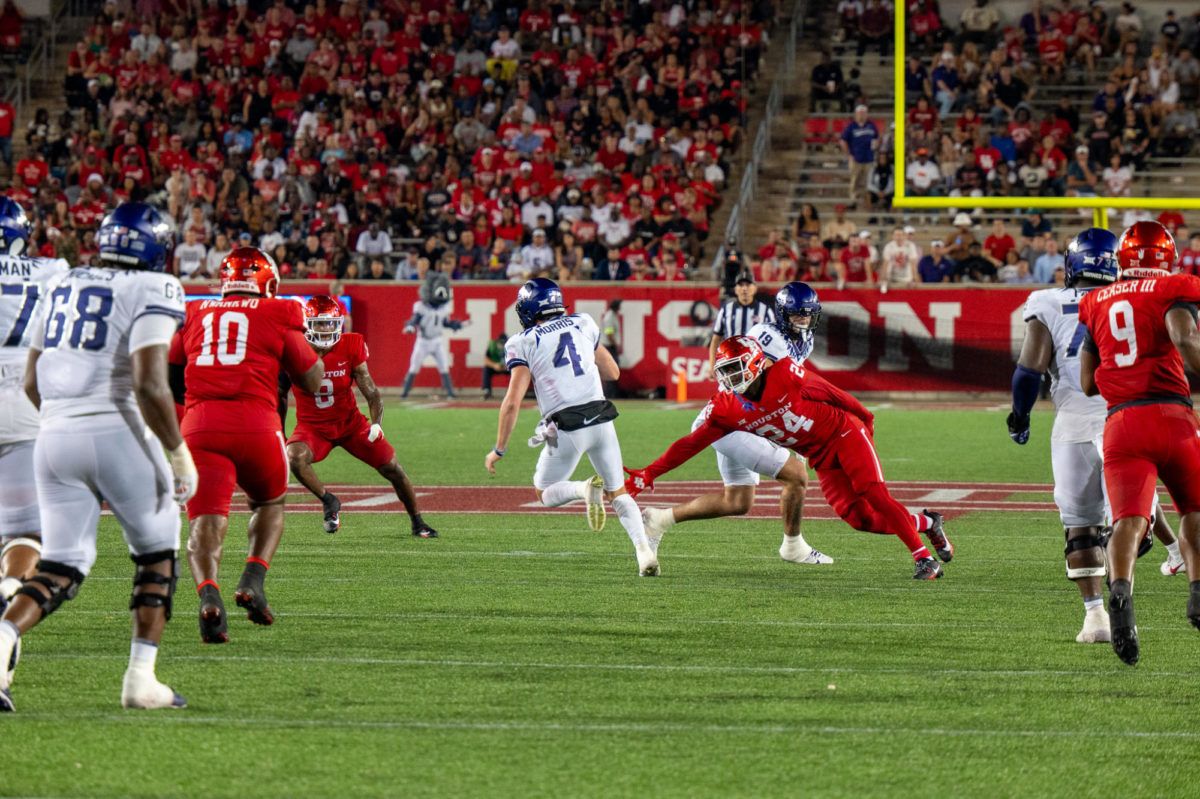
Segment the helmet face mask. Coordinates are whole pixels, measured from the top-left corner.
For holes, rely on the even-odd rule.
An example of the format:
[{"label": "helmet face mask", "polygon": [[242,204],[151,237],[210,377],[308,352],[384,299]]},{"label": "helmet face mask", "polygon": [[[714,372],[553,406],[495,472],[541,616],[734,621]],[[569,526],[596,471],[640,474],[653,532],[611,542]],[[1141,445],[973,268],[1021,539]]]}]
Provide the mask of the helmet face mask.
[{"label": "helmet face mask", "polygon": [[821,315],[821,304],[816,291],[803,282],[795,281],[784,285],[775,296],[775,311],[779,326],[786,336],[802,341],[811,339],[819,323]]},{"label": "helmet face mask", "polygon": [[305,326],[305,338],[311,345],[324,349],[332,348],[340,339],[342,335],[345,319],[340,303],[329,296],[319,295],[311,298],[304,304]]},{"label": "helmet face mask", "polygon": [[714,373],[719,384],[727,390],[737,394],[744,394],[761,376],[765,370],[767,359],[757,341],[749,337],[739,336],[724,340],[719,346],[714,364]]}]

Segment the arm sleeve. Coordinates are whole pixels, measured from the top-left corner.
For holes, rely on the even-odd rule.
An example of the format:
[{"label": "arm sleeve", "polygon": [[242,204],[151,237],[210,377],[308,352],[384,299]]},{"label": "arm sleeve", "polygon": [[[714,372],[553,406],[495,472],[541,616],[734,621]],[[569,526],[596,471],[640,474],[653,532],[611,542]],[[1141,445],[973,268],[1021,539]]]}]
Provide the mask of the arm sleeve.
[{"label": "arm sleeve", "polygon": [[1091,335],[1090,330],[1085,328],[1085,334],[1082,342],[1081,343],[1081,349],[1093,354],[1099,357],[1099,351],[1097,346]]},{"label": "arm sleeve", "polygon": [[186,354],[184,350],[183,339],[183,331],[181,327],[175,333],[170,343],[168,357],[168,362],[173,365],[182,366],[186,364]]},{"label": "arm sleeve", "polygon": [[858,418],[869,427],[873,426],[874,416],[857,399],[847,392],[835,386],[809,369],[802,380],[804,398],[838,407]]},{"label": "arm sleeve", "polygon": [[724,436],[727,432],[713,423],[711,419],[706,419],[703,423],[688,435],[676,441],[657,459],[647,467],[647,471],[652,480],[678,467]]},{"label": "arm sleeve", "polygon": [[1042,380],[1042,373],[1033,370],[1018,364],[1012,378],[1013,411],[1022,416],[1028,416],[1036,403]]},{"label": "arm sleeve", "polygon": [[301,375],[308,371],[318,360],[317,356],[301,332],[291,329],[283,332],[283,344],[281,362],[284,370],[290,375]]}]

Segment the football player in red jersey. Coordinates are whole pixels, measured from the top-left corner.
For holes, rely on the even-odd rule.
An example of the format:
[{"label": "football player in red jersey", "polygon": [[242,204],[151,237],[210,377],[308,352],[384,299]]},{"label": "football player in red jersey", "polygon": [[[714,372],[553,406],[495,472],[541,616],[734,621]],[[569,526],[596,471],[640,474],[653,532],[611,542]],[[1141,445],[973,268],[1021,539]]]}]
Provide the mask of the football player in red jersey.
[{"label": "football player in red jersey", "polygon": [[[324,505],[324,531],[335,534],[340,526],[340,500],[323,485],[312,465],[324,460],[332,449],[339,446],[374,469],[390,483],[410,516],[413,537],[436,538],[438,533],[423,520],[419,512],[413,487],[384,436],[381,425],[383,407],[381,395],[368,370],[368,350],[361,334],[343,333],[344,316],[341,304],[329,296],[314,296],[304,305],[305,337],[324,363],[324,374],[316,393],[294,385],[297,424],[287,442],[287,453],[292,472]],[[368,403],[370,421],[360,412],[353,390],[355,384]]]},{"label": "football player in red jersey", "polygon": [[1195,304],[1200,301],[1200,278],[1187,274],[1169,274],[1178,256],[1172,235],[1158,222],[1142,221],[1127,229],[1118,243],[1119,279],[1115,284],[1089,292],[1080,302],[1079,320],[1087,329],[1080,356],[1081,386],[1088,396],[1103,395],[1109,410],[1104,430],[1104,476],[1115,527],[1108,547],[1110,583],[1109,611],[1112,647],[1120,659],[1131,666],[1139,660],[1139,643],[1132,598],[1132,580],[1138,545],[1146,533],[1157,479],[1161,479],[1181,515],[1180,546],[1191,584],[1186,616],[1200,629],[1200,425],[1194,411],[1184,366],[1200,373],[1200,335]]},{"label": "football player in red jersey", "polygon": [[264,578],[283,531],[284,500],[288,482],[288,465],[278,408],[278,375],[282,369],[299,385],[316,392],[323,378],[324,367],[305,339],[303,310],[298,302],[275,298],[280,278],[271,256],[251,246],[233,250],[220,264],[221,299],[189,303],[185,323],[173,340],[170,352],[176,395],[184,395],[185,409],[181,430],[193,453],[200,478],[200,489],[187,505],[190,528],[188,559],[200,598],[200,632],[205,643],[222,643],[228,640],[226,616],[217,581],[230,504],[235,484],[246,493],[251,514],[248,529],[249,553],[234,597],[255,624],[269,625],[275,619],[264,594]]},{"label": "football player in red jersey", "polygon": [[852,527],[867,532],[896,535],[909,548],[915,562],[914,579],[930,580],[942,577],[942,567],[932,557],[917,532],[925,532],[940,558],[948,563],[955,552],[943,529],[940,514],[911,514],[889,494],[873,444],[873,416],[859,401],[789,357],[772,364],[754,338],[739,336],[725,340],[718,349],[714,367],[717,378],[726,390],[710,401],[702,414],[703,422],[689,435],[678,440],[662,455],[645,469],[631,470],[625,487],[634,496],[653,485],[654,479],[676,468],[719,439],[732,432],[745,431],[764,437],[805,457],[816,472],[828,504]]}]

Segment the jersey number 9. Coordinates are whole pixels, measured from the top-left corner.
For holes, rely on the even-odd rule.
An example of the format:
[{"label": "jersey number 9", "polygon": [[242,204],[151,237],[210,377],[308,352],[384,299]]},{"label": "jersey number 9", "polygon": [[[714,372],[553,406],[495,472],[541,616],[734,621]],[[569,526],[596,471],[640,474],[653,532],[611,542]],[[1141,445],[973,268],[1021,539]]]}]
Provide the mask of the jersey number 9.
[{"label": "jersey number 9", "polygon": [[1125,343],[1128,352],[1115,354],[1114,360],[1117,367],[1127,367],[1132,365],[1136,362],[1138,355],[1138,345],[1132,305],[1126,299],[1113,303],[1109,310],[1109,316],[1110,332],[1116,340]]}]

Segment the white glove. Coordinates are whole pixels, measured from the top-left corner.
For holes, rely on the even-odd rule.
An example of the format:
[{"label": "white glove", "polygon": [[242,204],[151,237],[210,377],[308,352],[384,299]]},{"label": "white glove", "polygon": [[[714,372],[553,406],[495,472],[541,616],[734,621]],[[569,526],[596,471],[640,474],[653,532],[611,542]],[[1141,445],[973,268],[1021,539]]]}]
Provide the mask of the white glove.
[{"label": "white glove", "polygon": [[413,334],[416,332],[414,328],[410,326],[405,326],[402,331],[405,334]]},{"label": "white glove", "polygon": [[383,431],[381,425],[377,424],[371,424],[368,435],[368,441],[373,442],[383,437]]},{"label": "white glove", "polygon": [[183,441],[177,449],[169,451],[169,460],[174,477],[175,486],[174,490],[175,500],[181,504],[186,502],[196,494],[198,486],[198,473],[189,449]]}]

